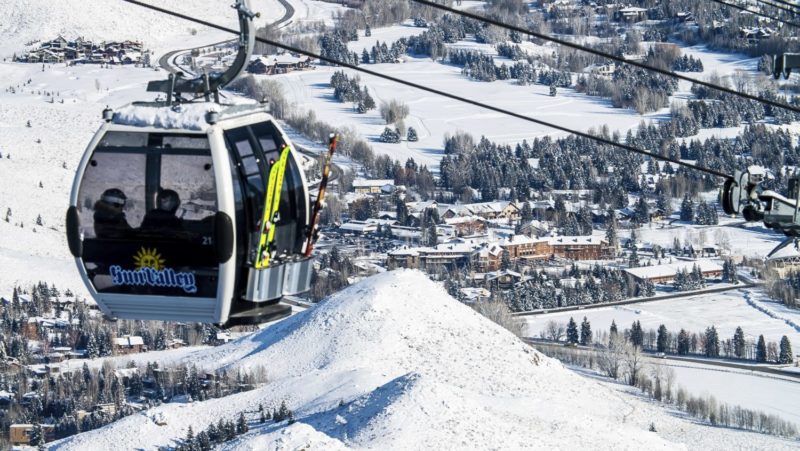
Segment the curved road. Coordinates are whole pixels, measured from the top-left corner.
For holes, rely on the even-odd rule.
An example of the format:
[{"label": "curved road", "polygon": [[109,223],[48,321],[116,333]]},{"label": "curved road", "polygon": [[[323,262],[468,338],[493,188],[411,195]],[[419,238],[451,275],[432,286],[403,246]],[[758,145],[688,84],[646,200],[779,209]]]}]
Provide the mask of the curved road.
[{"label": "curved road", "polygon": [[[177,59],[184,54],[193,50],[235,42],[236,38],[230,40],[222,41],[193,48],[175,50],[166,53],[158,59],[158,65],[171,73],[184,72],[184,74],[193,75],[191,71],[183,68],[177,63]],[[282,24],[289,22],[295,13],[295,8],[286,0],[277,0],[284,7],[285,11],[284,15],[276,21],[267,27],[277,27]],[[331,166],[331,174],[330,181],[335,180],[340,176],[342,169],[333,163]],[[295,148],[300,152],[314,158],[318,158],[319,154],[295,145]],[[309,186],[310,190],[320,184],[319,183]]]},{"label": "curved road", "polygon": [[[195,49],[198,49],[230,43],[236,41],[236,38],[198,47],[171,51],[166,53],[159,58],[158,63],[159,66],[172,73],[182,71],[186,74],[191,74],[191,71],[185,70],[182,69],[175,60],[180,56]],[[290,20],[295,15],[295,8],[286,0],[277,0],[284,7],[285,11],[284,15],[276,21],[267,26],[269,27],[276,27]]]}]

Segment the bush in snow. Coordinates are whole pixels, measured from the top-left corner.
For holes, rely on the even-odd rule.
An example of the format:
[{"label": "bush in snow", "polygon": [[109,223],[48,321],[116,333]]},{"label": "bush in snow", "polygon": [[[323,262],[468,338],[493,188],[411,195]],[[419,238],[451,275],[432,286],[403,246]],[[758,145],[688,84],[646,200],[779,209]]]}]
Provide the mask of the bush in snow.
[{"label": "bush in snow", "polygon": [[380,141],[387,143],[399,143],[401,139],[400,136],[399,130],[393,130],[388,127],[386,127],[380,137]]},{"label": "bush in snow", "polygon": [[414,142],[418,141],[418,138],[416,130],[412,127],[409,127],[407,133],[407,140],[410,142]]}]

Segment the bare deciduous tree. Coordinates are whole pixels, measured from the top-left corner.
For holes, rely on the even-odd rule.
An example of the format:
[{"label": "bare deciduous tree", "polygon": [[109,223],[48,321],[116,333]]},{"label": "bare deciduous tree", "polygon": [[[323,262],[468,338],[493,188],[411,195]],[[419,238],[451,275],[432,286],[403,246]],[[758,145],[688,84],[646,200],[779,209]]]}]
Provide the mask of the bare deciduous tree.
[{"label": "bare deciduous tree", "polygon": [[600,352],[598,359],[598,364],[600,368],[605,374],[614,379],[618,379],[621,373],[621,368],[624,360],[626,348],[627,348],[628,344],[624,338],[618,334],[610,336],[609,342],[606,348]]},{"label": "bare deciduous tree", "polygon": [[544,332],[544,338],[553,341],[561,341],[565,333],[565,329],[564,325],[553,320],[551,320],[546,324]]},{"label": "bare deciduous tree", "polygon": [[472,307],[478,312],[492,321],[508,330],[518,337],[522,335],[522,324],[518,319],[511,315],[511,311],[505,302],[498,300],[478,302]]}]

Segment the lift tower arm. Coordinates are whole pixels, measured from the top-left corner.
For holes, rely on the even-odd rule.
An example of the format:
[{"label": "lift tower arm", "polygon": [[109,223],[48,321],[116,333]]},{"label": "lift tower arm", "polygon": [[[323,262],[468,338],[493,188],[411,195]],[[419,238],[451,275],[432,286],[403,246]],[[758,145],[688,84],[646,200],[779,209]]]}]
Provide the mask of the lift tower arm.
[{"label": "lift tower arm", "polygon": [[253,19],[261,14],[252,12],[249,7],[248,0],[237,0],[232,8],[236,9],[238,14],[240,31],[238,41],[238,54],[229,68],[224,72],[204,73],[195,79],[183,79],[183,73],[170,74],[168,80],[151,81],[146,88],[148,92],[163,92],[167,94],[166,103],[170,105],[181,102],[181,92],[196,95],[203,94],[206,101],[210,101],[210,96],[214,94],[214,101],[219,103],[219,90],[231,82],[245,70],[253,52],[255,41],[255,30],[253,26]]}]

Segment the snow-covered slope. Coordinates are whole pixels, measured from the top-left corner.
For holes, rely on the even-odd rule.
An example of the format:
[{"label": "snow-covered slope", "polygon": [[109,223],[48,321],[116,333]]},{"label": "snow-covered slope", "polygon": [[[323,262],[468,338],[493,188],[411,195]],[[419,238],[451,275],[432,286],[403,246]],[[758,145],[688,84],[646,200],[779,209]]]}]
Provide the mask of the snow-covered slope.
[{"label": "snow-covered slope", "polygon": [[[0,58],[20,51],[25,43],[36,40],[54,39],[60,34],[69,40],[79,36],[92,40],[123,40],[128,39],[144,41],[145,47],[158,51],[173,50],[231,38],[228,34],[212,31],[204,27],[118,0],[5,0],[0,3],[0,38]],[[148,2],[154,5],[230,27],[237,27],[236,12],[229,8],[230,2],[217,0],[160,0]],[[251,7],[262,14],[256,23],[262,25],[273,21],[283,15],[285,10],[277,0],[251,0]],[[200,41],[194,42],[195,36]]]},{"label": "snow-covered slope", "polygon": [[[790,443],[754,434],[701,427],[671,416],[656,408],[571,372],[556,361],[540,355],[511,334],[447,295],[443,289],[419,272],[405,270],[375,276],[336,294],[316,307],[273,326],[222,347],[199,350],[182,358],[206,369],[265,368],[271,382],[256,390],[219,399],[185,404],[168,404],[54,444],[54,449],[65,450],[155,448],[176,443],[191,425],[196,432],[221,418],[232,418],[242,411],[254,412],[259,404],[272,408],[284,400],[294,410],[297,424],[253,424],[251,431],[223,449],[338,449],[344,447],[382,449],[639,449],[723,448],[737,444],[756,443],[773,449],[790,447]],[[162,413],[168,424],[158,427],[151,418]],[[659,434],[647,431],[651,421],[657,425]]]}]

